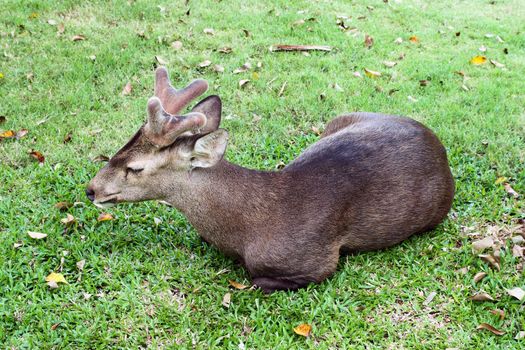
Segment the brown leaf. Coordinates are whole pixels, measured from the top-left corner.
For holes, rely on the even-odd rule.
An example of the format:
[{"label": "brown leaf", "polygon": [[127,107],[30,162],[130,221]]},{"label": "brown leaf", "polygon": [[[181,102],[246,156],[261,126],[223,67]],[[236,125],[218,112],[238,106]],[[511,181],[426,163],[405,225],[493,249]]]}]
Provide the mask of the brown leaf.
[{"label": "brown leaf", "polygon": [[472,251],[475,253],[482,251],[488,248],[491,248],[494,244],[494,242],[492,238],[490,237],[486,237],[486,238],[472,242]]},{"label": "brown leaf", "polygon": [[496,335],[500,336],[505,334],[505,332],[497,329],[491,325],[486,323],[482,323],[476,328],[479,330],[484,329],[489,331]]},{"label": "brown leaf", "polygon": [[64,144],[69,143],[72,139],[72,132],[71,134],[70,132],[66,134],[63,140],[63,142]]},{"label": "brown leaf", "polygon": [[239,83],[239,87],[242,88],[248,83],[251,81],[249,80],[240,80]]},{"label": "brown leaf", "polygon": [[236,74],[242,73],[248,71],[252,67],[250,63],[248,62],[247,62],[241,66],[241,67],[234,70],[233,73]]},{"label": "brown leaf", "polygon": [[233,280],[229,280],[229,284],[235,288],[241,290],[243,290],[249,287],[249,286],[239,283]]},{"label": "brown leaf", "polygon": [[157,55],[156,54],[155,58],[157,62],[161,65],[168,65],[168,62],[164,59],[161,57]]},{"label": "brown leaf", "polygon": [[56,330],[61,323],[59,322],[60,323],[56,323],[51,326],[51,330]]},{"label": "brown leaf", "polygon": [[474,277],[473,279],[474,283],[477,283],[487,276],[488,275],[484,272],[478,272]]},{"label": "brown leaf", "polygon": [[32,150],[34,151],[32,151],[29,152],[29,155],[36,160],[41,164],[43,164],[45,160],[45,158],[42,154],[41,152]]},{"label": "brown leaf", "polygon": [[488,294],[483,292],[479,293],[477,293],[470,297],[470,300],[475,301],[495,301],[495,299]]},{"label": "brown leaf", "polygon": [[25,137],[28,133],[29,131],[26,129],[22,129],[16,132],[16,139],[19,139]]},{"label": "brown leaf", "polygon": [[504,183],[504,188],[507,193],[511,195],[515,198],[518,198],[519,196],[519,194],[511,187],[509,183]]},{"label": "brown leaf", "polygon": [[110,158],[108,156],[104,155],[100,154],[102,155],[99,155],[94,158],[93,159],[94,162],[105,162],[109,161]]},{"label": "brown leaf", "polygon": [[418,37],[416,36],[411,36],[409,39],[410,42],[414,43],[418,43],[420,41]]},{"label": "brown leaf", "polygon": [[86,261],[84,259],[79,261],[76,264],[77,267],[79,271],[83,271]]},{"label": "brown leaf", "polygon": [[131,83],[128,81],[125,86],[124,86],[122,91],[122,95],[126,96],[131,94],[132,92],[132,88],[133,90]]},{"label": "brown leaf", "polygon": [[64,211],[73,206],[73,204],[68,202],[62,201],[64,202],[59,202],[54,205],[55,207],[56,208],[60,210],[60,211]]},{"label": "brown leaf", "polygon": [[373,78],[380,77],[381,75],[381,73],[377,71],[370,70],[366,68],[363,70],[365,71],[365,75],[369,77],[369,78]]},{"label": "brown leaf", "polygon": [[302,336],[307,337],[311,334],[312,327],[308,324],[301,324],[294,328],[293,327],[293,331],[297,334]]},{"label": "brown leaf", "polygon": [[66,225],[70,225],[74,223],[76,220],[74,216],[68,213],[65,215],[67,215],[66,218],[64,218],[60,220],[62,224]]},{"label": "brown leaf", "polygon": [[364,46],[369,49],[373,46],[374,40],[370,35],[366,34],[365,33]]},{"label": "brown leaf", "polygon": [[499,262],[498,262],[496,257],[491,254],[483,254],[477,256],[479,257],[486,262],[489,263],[490,266],[500,271],[500,267]]},{"label": "brown leaf", "polygon": [[518,245],[514,245],[512,251],[513,256],[516,257],[522,257],[524,256],[524,252],[525,248]]},{"label": "brown leaf", "polygon": [[232,52],[233,51],[231,47],[230,47],[224,46],[226,47],[223,47],[219,49],[218,50],[219,53],[228,54]]},{"label": "brown leaf", "polygon": [[490,310],[490,314],[491,313],[499,317],[500,320],[503,320],[505,318],[505,314],[504,310],[496,309],[492,310]]},{"label": "brown leaf", "polygon": [[430,83],[430,81],[428,80],[420,80],[419,82],[420,86],[424,87],[429,85]]},{"label": "brown leaf", "polygon": [[285,51],[330,51],[333,49],[329,46],[315,45],[274,45],[270,47],[270,52]]},{"label": "brown leaf", "polygon": [[204,68],[209,66],[213,63],[209,60],[206,60],[200,63],[199,64],[198,66],[201,68]]},{"label": "brown leaf", "polygon": [[476,65],[481,65],[486,63],[487,59],[485,56],[483,56],[477,55],[479,56],[474,56],[470,61],[471,64]]},{"label": "brown leaf", "polygon": [[0,134],[0,139],[5,138],[12,138],[16,136],[16,133],[12,130],[7,130],[1,133]]},{"label": "brown leaf", "polygon": [[229,292],[224,295],[222,300],[222,304],[225,308],[229,308],[231,301],[231,294]]},{"label": "brown leaf", "polygon": [[106,221],[113,220],[113,216],[111,214],[107,213],[102,213],[98,216],[97,221],[100,222]]},{"label": "brown leaf", "polygon": [[77,41],[81,41],[86,40],[86,37],[83,35],[75,35],[70,39],[75,42]]},{"label": "brown leaf", "polygon": [[511,296],[521,301],[525,296],[525,291],[522,289],[518,287],[516,287],[510,290],[507,290],[507,293]]}]

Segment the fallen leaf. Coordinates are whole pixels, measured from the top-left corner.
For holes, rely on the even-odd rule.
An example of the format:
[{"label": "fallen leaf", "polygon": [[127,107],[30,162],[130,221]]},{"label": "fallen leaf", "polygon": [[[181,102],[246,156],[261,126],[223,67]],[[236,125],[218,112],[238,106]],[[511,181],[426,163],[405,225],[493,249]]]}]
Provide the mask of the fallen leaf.
[{"label": "fallen leaf", "polygon": [[373,37],[367,34],[365,34],[364,45],[365,47],[370,49],[373,45],[374,41]]},{"label": "fallen leaf", "polygon": [[485,56],[481,56],[477,55],[479,56],[474,56],[470,61],[471,64],[476,65],[481,65],[486,63],[487,59]]},{"label": "fallen leaf", "polygon": [[156,224],[157,226],[161,224],[162,223],[162,219],[161,219],[157,217],[152,218],[154,219],[155,226]]},{"label": "fallen leaf", "polygon": [[484,52],[488,51],[487,50],[487,49],[483,44],[479,49],[479,51]]},{"label": "fallen leaf", "polygon": [[243,88],[246,84],[250,82],[250,80],[240,80],[239,83],[238,82],[240,88]]},{"label": "fallen leaf", "polygon": [[360,72],[356,71],[353,73],[353,77],[354,76],[358,78],[363,78],[363,77]]},{"label": "fallen leaf", "polygon": [[229,308],[231,301],[231,294],[229,292],[224,295],[222,300],[222,304],[225,308]]},{"label": "fallen leaf", "polygon": [[521,301],[525,296],[525,291],[518,287],[516,287],[510,290],[507,290],[507,293],[511,296]]},{"label": "fallen leaf", "polygon": [[525,242],[525,238],[523,236],[519,235],[517,236],[515,236],[511,237],[511,239],[512,243],[517,244],[521,244]]},{"label": "fallen leaf", "polygon": [[157,55],[156,54],[155,58],[158,63],[162,65],[168,65],[168,62],[164,59],[161,57]]},{"label": "fallen leaf", "polygon": [[428,80],[420,80],[419,82],[420,86],[424,87],[429,85],[430,83],[430,81]]},{"label": "fallen leaf", "polygon": [[472,242],[472,251],[475,253],[482,251],[493,246],[494,244],[494,242],[492,238],[490,237],[486,237],[486,238]]},{"label": "fallen leaf", "polygon": [[247,30],[246,29],[242,29],[243,33],[244,33],[245,37],[250,37],[251,33]]},{"label": "fallen leaf", "polygon": [[107,213],[102,213],[98,216],[97,221],[100,222],[106,221],[113,220],[113,216],[111,214]]},{"label": "fallen leaf", "polygon": [[213,70],[218,73],[223,73],[224,71],[225,70],[223,66],[217,64],[213,66]]},{"label": "fallen leaf", "polygon": [[14,243],[13,246],[14,249],[16,249],[22,246],[24,244],[22,243]]},{"label": "fallen leaf", "polygon": [[82,35],[75,35],[70,39],[73,41],[81,41],[86,40],[86,37]]},{"label": "fallen leaf", "polygon": [[519,340],[525,338],[525,331],[520,331],[515,337],[514,339]]},{"label": "fallen leaf", "polygon": [[171,47],[176,50],[180,50],[183,46],[182,42],[180,41],[175,41],[171,43]]},{"label": "fallen leaf", "polygon": [[470,300],[475,301],[494,301],[496,300],[487,293],[481,292],[482,293],[477,293],[470,297]]},{"label": "fallen leaf", "polygon": [[131,94],[132,92],[132,86],[130,82],[128,81],[124,87],[122,91],[122,95],[126,96]]},{"label": "fallen leaf", "polygon": [[524,255],[524,253],[525,247],[522,247],[518,245],[514,245],[512,251],[513,256],[516,257],[523,257]]},{"label": "fallen leaf", "polygon": [[43,164],[45,160],[45,158],[42,154],[41,152],[32,150],[34,151],[32,151],[29,152],[29,155],[36,160],[41,164]]},{"label": "fallen leaf", "polygon": [[301,19],[298,20],[292,23],[292,26],[299,26],[305,23],[305,20]]},{"label": "fallen leaf", "polygon": [[505,318],[505,314],[504,310],[496,309],[492,310],[490,310],[490,314],[491,313],[499,317],[500,320],[503,320]]},{"label": "fallen leaf", "polygon": [[483,272],[479,272],[474,276],[473,280],[475,284],[476,283],[480,281],[487,276],[487,273]]},{"label": "fallen leaf", "polygon": [[333,49],[329,46],[315,45],[274,45],[270,47],[270,51],[272,52],[283,51],[325,51],[329,52]]},{"label": "fallen leaf", "polygon": [[425,305],[429,305],[435,297],[437,294],[437,292],[431,292],[427,297],[423,303]]},{"label": "fallen leaf", "polygon": [[249,286],[239,283],[233,280],[229,280],[229,284],[235,288],[241,290],[243,290],[249,287]]},{"label": "fallen leaf", "polygon": [[400,37],[399,37],[395,39],[394,42],[396,44],[401,44],[403,41],[404,40]]},{"label": "fallen leaf", "polygon": [[12,138],[16,136],[16,133],[12,130],[7,130],[1,133],[0,134],[0,139],[5,138]]},{"label": "fallen leaf", "polygon": [[419,42],[419,38],[416,36],[411,36],[409,39],[409,41],[413,43],[417,43]]},{"label": "fallen leaf", "polygon": [[65,215],[67,215],[66,218],[64,218],[60,220],[62,224],[66,225],[70,225],[76,221],[75,217],[72,215],[68,213]]},{"label": "fallen leaf", "polygon": [[64,211],[73,206],[73,204],[68,202],[62,201],[64,202],[59,202],[54,205],[54,207],[60,210],[60,211]]},{"label": "fallen leaf", "polygon": [[213,35],[215,34],[213,29],[211,28],[206,28],[202,31],[206,34],[209,35]]},{"label": "fallen leaf", "polygon": [[478,255],[478,257],[479,257],[486,262],[491,266],[499,271],[500,271],[500,267],[499,263],[496,258],[496,257],[491,254],[484,254],[482,255]]},{"label": "fallen leaf", "polygon": [[54,273],[49,274],[45,279],[46,282],[50,282],[61,283],[67,284],[67,282],[64,277],[61,273],[57,273],[53,272]]},{"label": "fallen leaf", "polygon": [[86,260],[83,259],[83,260],[78,261],[76,264],[77,268],[79,271],[83,271],[86,261]]},{"label": "fallen leaf", "polygon": [[302,336],[307,337],[311,334],[312,327],[310,325],[306,324],[301,324],[294,328],[293,327],[293,331],[297,334]]},{"label": "fallen leaf", "polygon": [[53,26],[57,25],[57,24],[56,20],[52,19],[48,19],[47,22],[48,24]]},{"label": "fallen leaf", "polygon": [[60,324],[60,323],[56,323],[51,326],[51,330],[54,330],[52,331],[56,330],[56,329]]},{"label": "fallen leaf", "polygon": [[204,68],[209,66],[213,63],[209,60],[206,60],[200,63],[199,64],[198,66],[201,68]]},{"label": "fallen leaf", "polygon": [[250,68],[251,70],[251,64],[248,62],[247,62],[241,66],[241,67],[234,70],[233,73],[236,74],[242,73],[248,71]]},{"label": "fallen leaf", "polygon": [[477,328],[479,330],[484,329],[489,331],[496,335],[500,336],[506,333],[497,329],[489,324],[485,323],[481,323]]},{"label": "fallen leaf", "polygon": [[65,31],[65,25],[63,23],[59,23],[61,24],[58,24],[57,29],[57,36],[58,36],[62,35]]},{"label": "fallen leaf", "polygon": [[365,71],[365,75],[369,77],[369,78],[373,78],[380,77],[381,75],[381,73],[377,71],[370,70],[366,68],[363,70]]},{"label": "fallen leaf", "polygon": [[383,61],[382,64],[389,68],[395,67],[393,66],[397,65],[397,62],[391,61]]},{"label": "fallen leaf", "polygon": [[63,140],[63,142],[64,144],[69,143],[72,139],[72,132],[71,134],[70,132],[66,134]]},{"label": "fallen leaf", "polygon": [[38,232],[28,231],[29,238],[30,237],[34,239],[42,239],[48,236],[46,235],[48,234]]},{"label": "fallen leaf", "polygon": [[84,292],[82,294],[84,299],[87,300],[89,300],[92,296],[92,294]]},{"label": "fallen leaf", "polygon": [[504,188],[507,193],[511,195],[515,198],[518,198],[519,196],[519,194],[511,187],[509,183],[504,183]]},{"label": "fallen leaf", "polygon": [[94,162],[104,162],[109,161],[110,158],[108,156],[104,155],[100,154],[102,155],[99,155],[94,158],[93,159]]},{"label": "fallen leaf", "polygon": [[52,289],[56,289],[58,288],[58,284],[54,281],[50,281],[46,283],[48,284],[47,285]]}]

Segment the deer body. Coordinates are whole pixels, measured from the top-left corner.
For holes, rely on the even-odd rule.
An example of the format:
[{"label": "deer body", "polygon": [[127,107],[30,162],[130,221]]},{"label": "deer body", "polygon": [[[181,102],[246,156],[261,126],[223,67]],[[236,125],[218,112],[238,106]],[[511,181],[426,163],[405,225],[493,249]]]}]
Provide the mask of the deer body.
[{"label": "deer body", "polygon": [[[408,118],[368,113],[355,113],[334,119],[328,124],[320,140],[308,148],[294,161],[280,171],[270,172],[251,170],[230,163],[221,158],[225,148],[224,133],[219,129],[203,136],[197,133],[178,138],[165,149],[156,153],[147,152],[152,160],[162,151],[175,156],[167,164],[177,163],[184,171],[173,171],[172,164],[156,181],[152,174],[155,190],[140,198],[120,198],[122,190],[112,202],[151,199],[165,200],[183,212],[202,237],[225,253],[240,260],[247,268],[255,283],[266,292],[282,289],[296,289],[313,282],[321,282],[335,271],[341,252],[359,251],[386,248],[402,241],[414,234],[426,231],[438,225],[449,212],[454,193],[454,186],[444,148],[436,136],[421,124]],[[118,164],[129,160],[154,137],[148,136],[147,124],[108,164],[108,172]],[[207,153],[207,149],[222,149],[219,159]],[[198,166],[184,167],[182,159]],[[131,189],[133,177],[127,180]],[[198,124],[200,115],[194,114]],[[212,166],[206,166],[213,157]],[[160,160],[148,162],[156,165]],[[162,132],[171,124],[166,123]],[[191,125],[190,118],[184,120]]]}]

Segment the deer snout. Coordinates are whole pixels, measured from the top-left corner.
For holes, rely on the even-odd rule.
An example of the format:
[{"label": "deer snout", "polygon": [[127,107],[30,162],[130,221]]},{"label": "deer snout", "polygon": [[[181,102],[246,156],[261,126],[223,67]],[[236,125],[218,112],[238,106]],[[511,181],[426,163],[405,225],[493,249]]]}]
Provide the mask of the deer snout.
[{"label": "deer snout", "polygon": [[86,195],[88,199],[92,202],[94,201],[95,197],[95,192],[91,186],[88,186],[86,190]]}]

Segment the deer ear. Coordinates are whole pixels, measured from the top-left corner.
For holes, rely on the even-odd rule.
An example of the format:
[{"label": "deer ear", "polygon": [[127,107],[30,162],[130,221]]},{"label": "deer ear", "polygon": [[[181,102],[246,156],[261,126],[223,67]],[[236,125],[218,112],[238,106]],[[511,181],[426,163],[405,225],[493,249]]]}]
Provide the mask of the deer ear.
[{"label": "deer ear", "polygon": [[195,144],[194,148],[192,152],[191,165],[194,168],[200,167],[201,168],[206,168],[214,166],[222,159],[225,152],[228,139],[228,132],[223,129],[219,129],[198,139]]},{"label": "deer ear", "polygon": [[203,114],[207,117],[207,122],[205,126],[201,129],[201,133],[207,133],[215,131],[218,129],[221,119],[222,103],[220,97],[215,95],[207,97],[199,102],[194,108],[193,106],[192,112],[198,112]]}]

